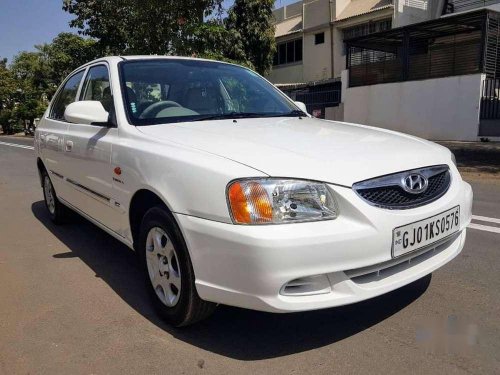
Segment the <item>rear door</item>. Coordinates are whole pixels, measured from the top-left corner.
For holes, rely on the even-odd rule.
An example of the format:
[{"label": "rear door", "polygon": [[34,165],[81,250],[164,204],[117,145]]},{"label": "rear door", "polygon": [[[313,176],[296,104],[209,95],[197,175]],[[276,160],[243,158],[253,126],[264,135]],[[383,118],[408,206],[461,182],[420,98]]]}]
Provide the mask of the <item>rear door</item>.
[{"label": "rear door", "polygon": [[[64,167],[67,180],[72,187],[72,191],[68,198],[69,203],[111,229],[118,213],[112,198],[112,191],[113,175],[111,163],[112,146],[118,136],[118,129],[109,127],[105,125],[96,125],[69,123],[65,143],[65,158]],[[104,62],[88,67],[87,72],[80,91],[79,100],[85,100],[100,101],[108,112],[114,109],[110,83],[108,66]]]},{"label": "rear door", "polygon": [[56,94],[53,100],[45,118],[41,122],[38,128],[40,153],[45,166],[48,171],[57,194],[61,199],[66,200],[70,192],[67,185],[64,182],[64,169],[63,164],[65,141],[65,137],[68,126],[68,122],[64,119],[64,112],[67,106],[76,100],[85,70],[81,70],[68,77]]}]

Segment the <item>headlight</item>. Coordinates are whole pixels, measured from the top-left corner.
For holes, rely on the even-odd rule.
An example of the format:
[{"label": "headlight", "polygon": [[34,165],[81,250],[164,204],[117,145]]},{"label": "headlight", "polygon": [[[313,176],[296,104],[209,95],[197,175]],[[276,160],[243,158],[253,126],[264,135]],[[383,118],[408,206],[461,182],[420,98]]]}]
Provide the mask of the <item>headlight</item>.
[{"label": "headlight", "polygon": [[308,181],[279,179],[243,179],[231,183],[228,188],[227,195],[230,210],[233,221],[238,224],[272,224],[305,222],[336,219],[338,213],[333,195],[326,184]]},{"label": "headlight", "polygon": [[455,164],[456,167],[457,165],[456,158],[453,152],[450,151],[451,155],[451,159],[454,164]]}]

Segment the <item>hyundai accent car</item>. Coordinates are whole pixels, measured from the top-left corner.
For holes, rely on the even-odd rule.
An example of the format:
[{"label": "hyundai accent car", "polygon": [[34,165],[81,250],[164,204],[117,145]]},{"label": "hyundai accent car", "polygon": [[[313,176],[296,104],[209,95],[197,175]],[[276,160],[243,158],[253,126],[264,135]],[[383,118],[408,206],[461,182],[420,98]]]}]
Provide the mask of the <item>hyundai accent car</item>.
[{"label": "hyundai accent car", "polygon": [[472,189],[461,178],[450,150],[426,140],[378,128],[311,118],[302,103],[297,103],[250,69],[227,63],[192,58],[135,56],[102,58],[76,69],[62,84],[36,129],[35,150],[48,214],[55,223],[63,222],[69,209],[77,212],[137,252],[151,301],[165,320],[176,327],[191,324],[209,315],[218,303],[271,312],[291,312],[335,307],[375,297],[422,278],[449,262],[462,250],[471,216]]}]

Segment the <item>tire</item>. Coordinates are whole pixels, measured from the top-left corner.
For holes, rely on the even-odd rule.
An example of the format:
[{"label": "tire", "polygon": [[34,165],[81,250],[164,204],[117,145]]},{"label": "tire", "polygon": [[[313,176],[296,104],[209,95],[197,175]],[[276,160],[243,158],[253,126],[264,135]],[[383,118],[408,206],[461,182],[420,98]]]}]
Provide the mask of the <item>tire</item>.
[{"label": "tire", "polygon": [[55,224],[62,224],[67,221],[68,213],[68,209],[58,199],[49,176],[47,172],[44,169],[42,172],[42,183],[45,205],[49,214],[51,221]]},{"label": "tire", "polygon": [[197,293],[195,285],[195,277],[192,265],[185,242],[171,214],[162,207],[154,207],[147,211],[142,220],[137,249],[140,263],[148,293],[157,312],[166,322],[176,327],[187,326],[204,319],[211,315],[216,308],[216,304],[202,300]]}]

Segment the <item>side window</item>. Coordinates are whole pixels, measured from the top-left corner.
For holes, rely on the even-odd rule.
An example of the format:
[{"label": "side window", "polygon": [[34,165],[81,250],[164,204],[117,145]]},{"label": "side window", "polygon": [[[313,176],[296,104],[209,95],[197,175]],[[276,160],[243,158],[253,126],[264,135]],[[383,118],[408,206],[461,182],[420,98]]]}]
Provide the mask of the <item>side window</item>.
[{"label": "side window", "polygon": [[64,117],[64,113],[67,106],[76,100],[76,96],[84,71],[80,71],[67,80],[63,87],[54,100],[54,104],[52,106],[49,117],[53,119],[65,121]]},{"label": "side window", "polygon": [[83,85],[82,93],[80,99],[90,101],[100,101],[105,109],[105,110],[109,112],[112,106],[112,97],[110,88],[108,68],[103,65],[97,65],[89,69]]}]

